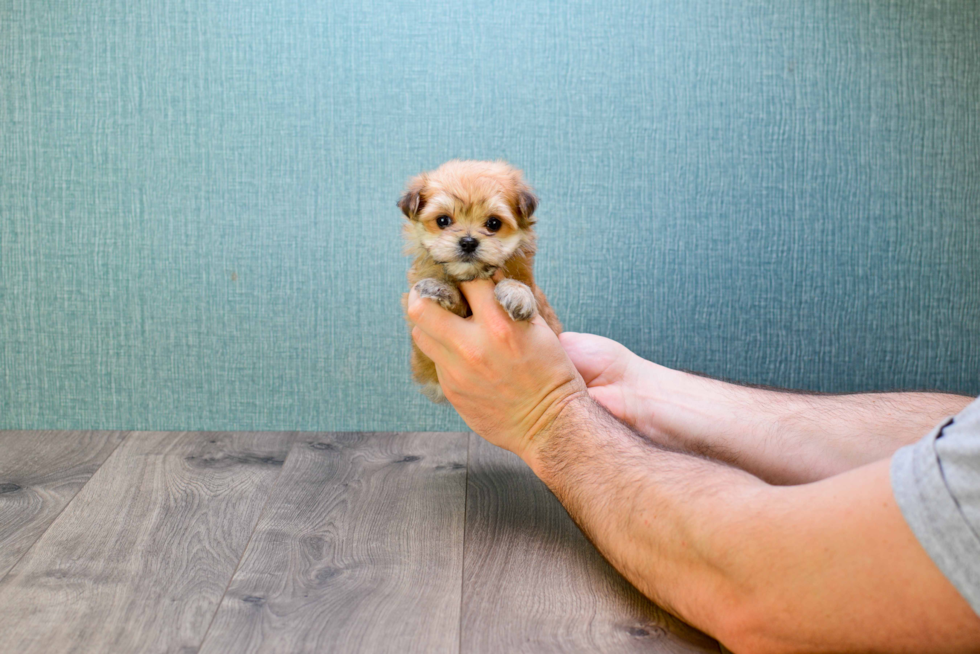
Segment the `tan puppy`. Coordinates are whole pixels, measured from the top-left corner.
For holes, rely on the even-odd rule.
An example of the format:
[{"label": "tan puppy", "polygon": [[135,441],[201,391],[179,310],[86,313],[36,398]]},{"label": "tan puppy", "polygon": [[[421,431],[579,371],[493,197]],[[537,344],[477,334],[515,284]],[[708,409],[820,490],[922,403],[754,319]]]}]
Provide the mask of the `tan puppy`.
[{"label": "tan puppy", "polygon": [[[415,176],[397,204],[408,219],[404,232],[407,241],[406,252],[415,258],[407,277],[421,297],[435,299],[445,308],[465,318],[472,314],[458,287],[459,282],[492,277],[499,269],[495,297],[514,321],[530,321],[538,312],[556,333],[561,333],[562,325],[532,277],[536,238],[533,228],[537,199],[532,190],[523,180],[521,172],[501,161],[493,162],[451,160],[433,171]],[[422,385],[422,392],[434,402],[445,401],[434,364],[413,342],[412,367],[415,380]],[[403,306],[407,306],[408,293],[403,295]]]}]

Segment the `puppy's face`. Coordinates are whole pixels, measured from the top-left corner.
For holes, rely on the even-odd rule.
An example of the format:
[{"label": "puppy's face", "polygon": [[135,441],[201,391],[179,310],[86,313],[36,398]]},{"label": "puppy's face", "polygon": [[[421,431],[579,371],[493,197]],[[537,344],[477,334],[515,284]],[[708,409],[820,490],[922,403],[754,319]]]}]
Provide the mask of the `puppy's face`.
[{"label": "puppy's face", "polygon": [[436,262],[443,265],[449,275],[462,281],[489,276],[523,248],[533,244],[533,214],[537,201],[532,191],[523,181],[521,172],[501,162],[463,161],[454,160],[444,164],[434,171],[414,177],[398,204],[409,220],[405,231],[411,248],[420,254],[424,251]]}]

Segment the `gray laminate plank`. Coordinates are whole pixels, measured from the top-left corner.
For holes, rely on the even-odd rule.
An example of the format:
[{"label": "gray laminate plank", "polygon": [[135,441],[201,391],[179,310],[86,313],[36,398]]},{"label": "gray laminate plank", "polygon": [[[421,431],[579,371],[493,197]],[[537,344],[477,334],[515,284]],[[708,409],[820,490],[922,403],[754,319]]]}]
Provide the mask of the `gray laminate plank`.
[{"label": "gray laminate plank", "polygon": [[457,652],[458,638],[465,496],[466,433],[336,433],[312,435],[296,442],[267,507],[202,646],[201,654],[260,652]]},{"label": "gray laminate plank", "polygon": [[0,431],[0,580],[35,542],[125,437],[125,432],[95,431]]},{"label": "gray laminate plank", "polygon": [[133,432],[106,461],[37,542],[0,583],[0,639],[6,652],[153,652],[194,651],[204,635],[282,465],[292,439],[292,434]]},{"label": "gray laminate plank", "polygon": [[604,560],[573,522],[558,501],[519,458],[473,435],[470,441],[460,651],[470,653],[529,652],[688,652],[719,651],[716,642],[671,617],[648,601]]}]

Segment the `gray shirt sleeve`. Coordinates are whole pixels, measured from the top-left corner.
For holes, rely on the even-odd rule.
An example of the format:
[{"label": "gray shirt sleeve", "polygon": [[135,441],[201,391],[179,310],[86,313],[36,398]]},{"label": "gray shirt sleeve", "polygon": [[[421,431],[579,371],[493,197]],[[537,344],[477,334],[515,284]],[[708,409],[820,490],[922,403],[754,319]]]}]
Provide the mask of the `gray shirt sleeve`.
[{"label": "gray shirt sleeve", "polygon": [[901,448],[893,457],[890,471],[892,488],[898,505],[906,521],[933,561],[967,601],[976,613],[980,616],[980,397],[957,415],[941,424],[917,443]]}]

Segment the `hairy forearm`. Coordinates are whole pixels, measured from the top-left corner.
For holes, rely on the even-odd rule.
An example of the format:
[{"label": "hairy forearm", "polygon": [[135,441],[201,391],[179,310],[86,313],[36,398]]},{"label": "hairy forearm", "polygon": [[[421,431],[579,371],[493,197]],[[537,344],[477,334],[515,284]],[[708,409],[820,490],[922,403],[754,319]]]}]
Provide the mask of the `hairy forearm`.
[{"label": "hairy forearm", "polygon": [[571,401],[522,455],[534,471],[556,494],[575,521],[613,566],[650,599],[738,652],[835,651],[974,652],[980,628],[976,615],[927,555],[906,524],[892,496],[887,459],[815,483],[774,487],[743,471],[693,455],[666,450],[616,420],[589,398]]},{"label": "hairy forearm", "polygon": [[962,410],[973,398],[939,393],[877,393],[838,395],[810,394],[746,387],[672,370],[647,362],[639,388],[639,406],[635,422],[637,430],[659,443],[728,462],[773,483],[790,484],[818,480],[892,455],[898,448],[918,440],[943,419]]},{"label": "hairy forearm", "polygon": [[593,401],[585,397],[568,404],[539,438],[542,443],[524,456],[534,471],[555,493],[584,532],[615,567],[653,601],[715,637],[725,636],[725,624],[739,598],[728,563],[736,524],[744,508],[753,505],[769,487],[757,478],[729,466],[657,446],[615,419]]}]

